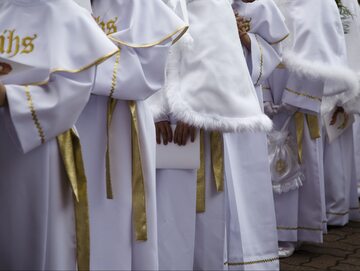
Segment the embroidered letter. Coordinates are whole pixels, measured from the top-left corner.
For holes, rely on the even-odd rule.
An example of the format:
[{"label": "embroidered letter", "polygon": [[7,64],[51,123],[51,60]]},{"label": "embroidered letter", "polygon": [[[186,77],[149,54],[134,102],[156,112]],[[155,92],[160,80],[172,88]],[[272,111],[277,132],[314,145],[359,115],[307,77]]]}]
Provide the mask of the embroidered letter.
[{"label": "embroidered letter", "polygon": [[20,52],[24,54],[28,54],[32,52],[33,52],[34,48],[34,46],[33,42],[37,37],[37,36],[35,33],[33,37],[25,37],[22,41],[22,46],[24,47],[22,51]]}]

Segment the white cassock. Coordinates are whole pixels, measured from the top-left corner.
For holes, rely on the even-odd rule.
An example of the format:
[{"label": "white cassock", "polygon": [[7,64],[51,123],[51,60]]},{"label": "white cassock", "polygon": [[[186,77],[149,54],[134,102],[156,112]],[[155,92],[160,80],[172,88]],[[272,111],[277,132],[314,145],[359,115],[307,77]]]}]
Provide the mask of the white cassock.
[{"label": "white cassock", "polygon": [[[228,186],[230,215],[228,216],[227,259],[230,268],[237,270],[279,270],[278,253],[278,244],[274,202],[268,156],[266,133],[241,133],[225,134],[225,142],[228,164],[226,175]],[[263,98],[261,85],[269,76],[281,61],[281,42],[289,35],[283,17],[273,1],[262,0],[251,3],[245,3],[241,1],[234,1],[233,7],[241,17],[251,20],[248,34],[251,40],[251,51],[244,49],[250,73],[262,107]]]},{"label": "white cassock", "polygon": [[[86,220],[79,221],[74,210],[75,201],[73,193],[80,193],[68,180],[69,172],[65,162],[68,157],[61,151],[65,143],[58,138],[70,133],[74,141],[79,142],[75,132],[68,133],[73,126],[88,101],[95,76],[95,64],[99,63],[118,50],[99,29],[89,13],[85,10],[75,5],[73,1],[37,0],[26,0],[18,1],[6,0],[0,2],[0,20],[1,24],[0,45],[0,66],[13,68],[10,73],[0,75],[0,79],[6,88],[8,105],[0,109],[0,213],[1,217],[0,230],[0,269],[9,270],[76,270],[78,261],[79,268],[88,268],[88,262],[81,257],[76,260],[76,247],[86,253],[88,237],[84,244],[77,242],[78,232],[83,234],[86,227]],[[81,223],[84,230],[76,231],[75,223]],[[86,193],[86,183],[82,183],[82,189],[81,194]],[[80,196],[82,204],[87,203]],[[78,43],[83,46],[73,46]],[[102,45],[94,46],[98,42]]]},{"label": "white cassock", "polygon": [[[329,225],[338,225],[342,226],[346,224],[351,220],[360,220],[359,204],[357,194],[356,167],[354,151],[354,139],[353,126],[350,126],[342,135],[329,144],[327,138],[324,142],[324,170],[326,194],[327,219]],[[354,52],[353,46],[360,45],[358,37],[354,39],[359,33],[360,28],[356,18],[360,15],[358,2],[354,1],[342,1],[353,15],[343,19],[345,28],[345,39],[347,43],[348,60],[351,67],[355,72],[359,72],[359,69],[356,69],[356,60],[360,58]]]},{"label": "white cassock", "polygon": [[[93,5],[94,16],[100,26],[120,49],[120,54],[116,55],[98,67],[93,94],[78,123],[79,131],[83,144],[86,172],[88,177],[89,187],[91,238],[91,268],[95,270],[158,270],[158,259],[155,172],[155,131],[152,116],[143,100],[150,96],[162,87],[165,75],[165,65],[169,49],[174,39],[180,37],[186,29],[186,25],[160,0],[153,1],[125,0],[94,0]],[[109,129],[109,154],[110,166],[106,165],[108,103],[111,97],[116,103]],[[111,174],[111,179],[113,199],[108,199],[109,191],[107,173]],[[135,175],[142,172],[144,179],[140,183],[140,192],[138,180]],[[134,147],[139,147],[140,158],[135,156]],[[138,203],[145,204],[144,209],[138,208]],[[134,139],[136,127],[138,139]],[[130,105],[135,112],[130,113]],[[139,220],[142,224],[139,230]]]},{"label": "white cassock", "polygon": [[[278,6],[285,16],[290,35],[284,42],[283,64],[273,74],[269,80],[269,87],[264,89],[264,100],[272,102],[277,105],[288,104],[299,109],[290,123],[289,129],[292,135],[298,142],[298,155],[305,178],[303,186],[295,190],[275,196],[275,204],[279,241],[303,241],[322,242],[323,234],[326,229],[324,180],[323,171],[323,148],[321,139],[320,112],[321,106],[324,102],[327,108],[331,108],[338,102],[346,102],[348,98],[356,96],[357,88],[357,82],[355,74],[347,68],[342,58],[346,53],[343,38],[342,27],[335,2],[323,0],[314,5],[312,1],[307,0],[303,1],[298,0],[294,1],[276,0]],[[275,116],[273,120],[277,129],[281,128],[288,117],[291,113],[282,112]],[[328,15],[321,17],[317,16],[320,12]],[[328,96],[326,102],[323,101],[323,96]],[[345,94],[340,91],[350,90]],[[305,22],[302,18],[308,18]]]},{"label": "white cassock", "polygon": [[[163,227],[167,229],[167,237],[173,232],[172,244],[161,238],[158,242],[164,242],[163,249],[167,249],[169,255],[176,256],[176,251],[193,249],[189,240],[184,241],[187,234],[193,235],[194,225],[196,223],[195,234],[194,265],[190,266],[192,258],[184,253],[181,254],[182,259],[186,259],[187,269],[206,270],[218,270],[227,269],[228,259],[223,259],[229,249],[225,249],[227,236],[232,236],[226,234],[227,216],[232,217],[236,226],[236,234],[240,234],[238,225],[239,209],[228,207],[239,202],[240,193],[227,195],[231,188],[239,184],[230,176],[235,173],[235,178],[239,178],[239,172],[231,172],[230,163],[231,156],[236,156],[234,144],[227,141],[227,135],[224,136],[224,149],[220,142],[216,142],[224,153],[224,166],[225,174],[221,177],[225,179],[224,192],[217,192],[214,182],[210,150],[215,145],[210,143],[210,131],[228,132],[265,131],[271,129],[271,121],[262,113],[251,78],[248,71],[239,38],[233,11],[228,1],[196,1],[187,1],[186,9],[189,17],[189,38],[173,47],[167,69],[167,85],[162,92],[153,97],[149,100],[156,121],[170,116],[171,120],[182,121],[205,130],[204,152],[205,188],[204,195],[206,211],[196,215],[196,221],[193,215],[196,209],[196,176],[195,172],[162,170],[158,178],[159,189],[164,193],[177,193],[177,187],[182,186],[181,190],[182,196],[164,196],[162,203],[169,207],[158,210],[165,213],[173,213],[179,221],[186,220],[181,228],[177,228],[176,220],[162,221]],[[182,210],[180,206],[173,208],[180,197],[182,203],[187,202],[186,210]],[[164,268],[178,269],[175,265],[168,260],[164,262]],[[236,253],[238,259],[244,260],[242,251],[234,251],[230,249],[231,253]],[[271,255],[277,258],[276,248]],[[252,256],[252,260],[261,255]],[[180,257],[175,261],[179,265]],[[179,180],[177,185],[173,179]],[[268,192],[271,196],[271,186]],[[236,211],[230,215],[230,211]]]},{"label": "white cassock", "polygon": [[[345,35],[345,39],[347,47],[348,61],[351,69],[357,72],[360,77],[360,56],[357,51],[357,49],[360,44],[360,8],[357,1],[349,0],[342,0],[343,4],[350,10],[353,16],[347,20],[349,27],[348,31]],[[360,132],[360,119],[358,115],[355,115],[355,122],[353,126],[354,138],[354,144],[355,166],[355,179],[359,188],[360,188]],[[350,217],[354,211],[356,212],[358,211],[351,208],[350,211]],[[354,193],[352,191],[354,188],[352,185],[351,192]]]}]

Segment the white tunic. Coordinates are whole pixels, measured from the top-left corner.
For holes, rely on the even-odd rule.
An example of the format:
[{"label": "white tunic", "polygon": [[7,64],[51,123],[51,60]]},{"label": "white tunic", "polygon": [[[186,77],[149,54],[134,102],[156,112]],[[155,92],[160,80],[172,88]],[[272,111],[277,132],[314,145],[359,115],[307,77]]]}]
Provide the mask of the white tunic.
[{"label": "white tunic", "polygon": [[[91,268],[95,270],[158,270],[158,251],[156,203],[155,170],[155,131],[152,116],[143,100],[161,88],[164,80],[164,69],[171,42],[186,29],[185,24],[164,4],[160,1],[109,0],[93,1],[94,16],[103,29],[121,50],[120,59],[116,55],[98,67],[96,80],[92,96],[78,123],[79,131],[83,144],[86,170],[89,182],[90,218],[92,244],[91,257]],[[148,241],[137,241],[135,237],[132,213],[132,167],[131,120],[128,101],[136,100],[142,168],[144,174]],[[114,199],[110,200],[106,196],[106,133],[107,105],[110,95],[117,103],[110,128],[110,165]]]},{"label": "white tunic", "polygon": [[[0,213],[1,217],[0,230],[0,269],[9,270],[76,270],[76,238],[73,194],[59,152],[56,136],[72,128],[89,98],[95,74],[94,64],[117,50],[98,29],[90,14],[70,1],[36,0],[6,1],[0,2],[1,41],[5,35],[10,35],[5,44],[6,51],[1,44],[0,63],[9,63],[13,69],[8,75],[0,76],[0,80],[4,83],[7,90],[8,107],[0,109]],[[74,48],[73,41],[88,44],[80,48]],[[102,45],[95,48],[90,45],[102,41]],[[69,17],[64,17],[65,12]]]},{"label": "white tunic", "polygon": [[[328,225],[345,225],[351,220],[360,220],[359,206],[357,193],[353,191],[357,191],[356,172],[357,164],[354,159],[355,155],[354,153],[356,140],[353,140],[353,136],[357,134],[356,125],[350,127],[338,138],[330,144],[326,141],[324,142],[325,146],[324,153],[324,162],[326,197],[327,213]],[[360,32],[359,15],[360,17],[360,8],[357,2],[352,0],[348,1],[342,1],[345,6],[350,10],[352,16],[345,20],[344,24],[349,24],[349,29],[346,28],[345,35],[345,39],[347,43],[347,47],[348,59],[350,67],[356,72],[360,72],[359,58],[357,53],[355,53],[355,47],[360,44],[360,40],[358,36]]]}]

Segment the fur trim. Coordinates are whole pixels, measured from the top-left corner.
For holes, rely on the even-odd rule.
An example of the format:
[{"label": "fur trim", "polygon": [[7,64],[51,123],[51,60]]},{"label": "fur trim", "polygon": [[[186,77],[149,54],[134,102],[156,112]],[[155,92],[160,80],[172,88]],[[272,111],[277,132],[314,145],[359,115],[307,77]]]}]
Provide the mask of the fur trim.
[{"label": "fur trim", "polygon": [[324,96],[330,96],[325,98],[323,102],[324,103],[323,107],[326,111],[331,109],[338,104],[343,104],[359,95],[360,90],[360,86],[358,78],[355,72],[348,68],[343,66],[328,66],[323,63],[304,60],[298,57],[294,53],[288,52],[283,53],[283,61],[288,69],[292,72],[310,79],[322,80],[325,83],[333,88],[332,93],[324,93]]},{"label": "fur trim", "polygon": [[[348,102],[343,105],[344,108],[346,112],[356,114],[360,114],[360,95],[358,95],[358,96],[353,99],[352,99]],[[360,72],[358,72],[358,76],[359,86],[360,84]]]},{"label": "fur trim", "polygon": [[272,121],[264,114],[260,114],[257,116],[238,118],[225,117],[214,114],[199,113],[191,109],[183,100],[178,90],[177,92],[175,84],[168,88],[167,97],[169,103],[170,111],[175,118],[182,121],[194,126],[208,130],[215,130],[225,132],[243,132],[248,131],[252,132],[263,131],[267,132],[271,130],[273,126]]}]

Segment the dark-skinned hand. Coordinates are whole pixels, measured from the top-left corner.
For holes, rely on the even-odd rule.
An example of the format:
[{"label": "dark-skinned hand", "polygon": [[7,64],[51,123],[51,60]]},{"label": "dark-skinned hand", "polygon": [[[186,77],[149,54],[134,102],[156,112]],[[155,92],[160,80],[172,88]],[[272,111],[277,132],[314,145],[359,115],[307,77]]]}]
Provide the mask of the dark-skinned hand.
[{"label": "dark-skinned hand", "polygon": [[179,145],[180,146],[184,146],[186,145],[189,138],[190,137],[191,142],[194,142],[195,141],[196,133],[196,128],[183,122],[179,121],[178,120],[177,125],[174,134],[174,143]]},{"label": "dark-skinned hand", "polygon": [[163,140],[163,144],[166,145],[173,140],[173,134],[170,123],[169,121],[162,121],[155,123],[156,131],[156,138],[157,144],[162,144],[161,139]]},{"label": "dark-skinned hand", "polygon": [[3,107],[6,103],[6,88],[0,81],[0,107]]},{"label": "dark-skinned hand", "polygon": [[6,75],[10,73],[12,71],[12,67],[8,64],[3,62],[0,62],[0,76],[2,75]]},{"label": "dark-skinned hand", "polygon": [[248,32],[250,29],[250,21],[242,17],[237,13],[235,13],[236,20],[239,34],[240,39],[242,44],[249,50],[251,50],[251,40],[248,34]]}]

